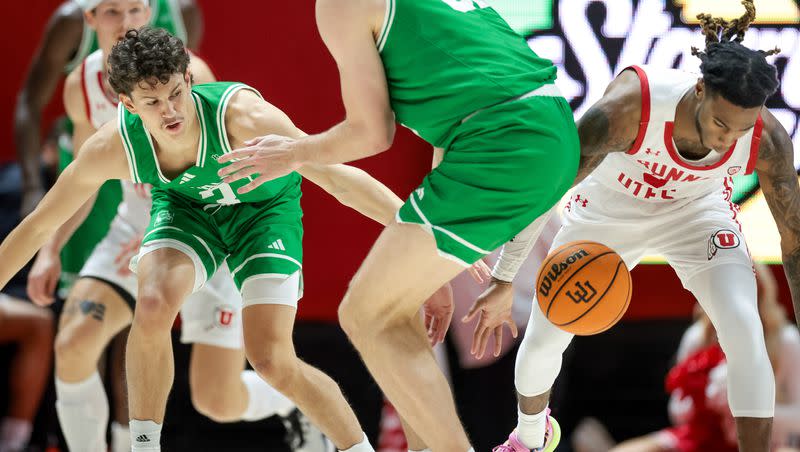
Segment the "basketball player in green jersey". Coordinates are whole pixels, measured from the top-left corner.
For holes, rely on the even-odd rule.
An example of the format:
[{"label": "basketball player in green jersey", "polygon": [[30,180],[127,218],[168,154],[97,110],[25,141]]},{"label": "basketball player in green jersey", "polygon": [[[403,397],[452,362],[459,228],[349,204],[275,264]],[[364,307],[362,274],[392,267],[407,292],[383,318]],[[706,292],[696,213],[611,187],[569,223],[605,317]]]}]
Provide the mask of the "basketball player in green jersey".
[{"label": "basketball player in green jersey", "polygon": [[[392,144],[396,119],[434,146],[442,161],[423,181],[380,236],[351,283],[339,312],[342,325],[377,381],[414,431],[436,452],[463,452],[471,448],[458,419],[446,380],[437,367],[416,314],[430,294],[469,265],[507,241],[526,227],[538,228],[547,213],[573,183],[578,168],[579,143],[570,108],[553,84],[557,71],[551,62],[538,57],[483,0],[316,0],[318,29],[339,68],[346,119],[326,132],[300,139],[268,136],[221,158],[220,162],[235,161],[220,173],[229,184],[243,177],[258,176],[242,188],[243,192],[310,162],[335,163],[351,161],[384,151]],[[442,306],[427,309],[448,314]]]},{"label": "basketball player in green jersey", "polygon": [[[36,206],[44,192],[39,171],[39,146],[42,112],[51,99],[61,78],[70,72],[90,54],[99,48],[96,32],[100,29],[122,36],[129,27],[125,24],[133,18],[127,0],[66,0],[54,13],[48,22],[39,47],[32,61],[25,81],[17,99],[14,124],[15,140],[23,172],[23,193],[22,214],[26,215]],[[121,198],[119,183],[112,181],[100,190],[90,215],[70,241],[66,243],[61,253],[62,261],[59,289],[60,296],[65,299],[72,284],[95,246],[106,234]],[[200,40],[202,29],[201,13],[193,0],[150,0],[149,5],[152,11],[150,23],[167,30],[184,40],[190,48],[196,48]],[[71,148],[68,144],[60,148],[61,170],[71,161]],[[34,275],[49,271],[44,266],[50,262],[41,262],[31,271]]]},{"label": "basketball player in green jersey", "polygon": [[[147,28],[129,33],[109,54],[109,83],[120,96],[119,120],[104,125],[84,144],[77,158],[65,171],[39,205],[0,246],[0,287],[28,260],[54,230],[67,220],[100,185],[111,178],[153,184],[151,220],[134,263],[138,277],[138,297],[127,347],[127,372],[132,450],[160,450],[160,430],[173,373],[170,334],[171,324],[186,297],[203,286],[226,261],[242,294],[245,349],[250,362],[263,378],[294,402],[341,450],[372,451],[353,413],[333,380],[296,358],[291,337],[297,302],[302,292],[302,230],[300,202],[300,175],[295,172],[242,196],[235,193],[242,184],[228,185],[219,178],[216,158],[258,134],[271,133],[299,137],[303,135],[281,111],[264,101],[255,90],[239,83],[213,83],[192,87],[188,53],[178,39],[161,30]],[[390,222],[401,201],[390,191],[359,169],[342,165],[311,165],[299,168],[299,172],[348,205],[385,224]]]}]

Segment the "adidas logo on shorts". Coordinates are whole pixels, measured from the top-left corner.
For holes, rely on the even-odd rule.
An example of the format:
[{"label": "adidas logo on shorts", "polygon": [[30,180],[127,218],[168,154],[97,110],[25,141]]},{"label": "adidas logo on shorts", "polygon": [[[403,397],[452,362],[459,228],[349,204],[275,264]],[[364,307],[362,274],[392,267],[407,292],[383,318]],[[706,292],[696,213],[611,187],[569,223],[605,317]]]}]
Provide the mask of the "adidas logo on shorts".
[{"label": "adidas logo on shorts", "polygon": [[137,437],[136,440],[137,443],[144,443],[149,442],[151,441],[147,435],[146,434],[142,434]]}]

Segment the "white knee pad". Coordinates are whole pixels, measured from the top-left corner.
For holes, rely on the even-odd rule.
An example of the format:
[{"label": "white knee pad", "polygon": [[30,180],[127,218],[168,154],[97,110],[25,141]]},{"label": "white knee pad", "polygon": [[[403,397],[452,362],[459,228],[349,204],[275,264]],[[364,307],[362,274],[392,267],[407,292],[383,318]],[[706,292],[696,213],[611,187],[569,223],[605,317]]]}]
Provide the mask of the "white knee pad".
[{"label": "white knee pad", "polygon": [[517,391],[523,396],[532,397],[547,392],[552,386],[560,371],[562,360],[562,356],[574,336],[558,328],[545,318],[534,298],[532,311],[523,340],[518,352],[515,367],[515,383]]},{"label": "white knee pad", "polygon": [[764,418],[773,417],[775,402],[775,384],[773,372],[767,352],[762,325],[757,307],[756,284],[752,268],[741,264],[723,264],[701,271],[686,282],[686,287],[692,291],[711,320],[717,332],[720,344],[726,356],[728,372],[728,399],[732,414],[736,417],[749,417]]}]

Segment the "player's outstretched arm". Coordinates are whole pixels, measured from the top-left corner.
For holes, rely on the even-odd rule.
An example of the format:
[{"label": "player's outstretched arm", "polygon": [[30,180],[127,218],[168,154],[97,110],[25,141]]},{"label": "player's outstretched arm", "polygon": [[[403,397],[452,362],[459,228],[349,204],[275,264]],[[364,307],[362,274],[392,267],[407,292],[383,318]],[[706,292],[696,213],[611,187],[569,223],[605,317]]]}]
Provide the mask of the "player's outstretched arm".
[{"label": "player's outstretched arm", "polygon": [[128,178],[129,175],[122,145],[112,123],[108,127],[104,127],[87,141],[79,157],[66,168],[54,185],[30,215],[23,220],[7,237],[0,245],[0,284],[1,289],[21,267],[26,264],[38,249],[43,245],[59,226],[72,216],[84,203],[106,180]]},{"label": "player's outstretched arm", "polygon": [[580,140],[581,154],[578,172],[575,183],[579,183],[589,175],[603,160],[610,153],[628,151],[636,140],[641,116],[641,85],[637,74],[630,69],[621,73],[615,80],[610,83],[601,99],[586,111],[582,117],[576,122]]},{"label": "player's outstretched arm", "polygon": [[[285,175],[303,165],[311,163],[322,164],[346,163],[382,152],[390,147],[395,133],[394,114],[390,106],[388,90],[383,65],[375,44],[373,17],[374,13],[363,7],[362,2],[337,0],[318,0],[316,4],[318,25],[322,38],[336,61],[339,69],[342,95],[347,119],[325,132],[297,139],[285,140],[266,139],[252,142],[246,147],[225,155],[218,160],[222,163],[243,159],[251,159],[263,178],[259,183]],[[251,184],[242,188],[241,192],[249,191],[259,184]]]},{"label": "player's outstretched arm", "polygon": [[25,79],[16,101],[14,119],[14,138],[22,170],[23,180],[23,191],[22,214],[26,215],[32,211],[44,192],[40,174],[40,136],[42,112],[51,99],[69,61],[80,44],[83,27],[83,14],[75,2],[66,2],[51,15],[40,44],[32,60]]},{"label": "player's outstretched arm", "polygon": [[768,110],[764,108],[762,115],[764,126],[756,168],[763,193],[780,233],[783,265],[790,288],[797,322],[800,326],[800,188],[794,163],[793,145],[790,137],[784,128]]},{"label": "player's outstretched arm", "polygon": [[[392,191],[362,170],[342,164],[329,165],[310,163],[292,169],[322,188],[343,204],[384,225],[388,224],[403,203]],[[277,144],[306,136],[304,132],[297,128],[286,114],[264,100],[251,90],[241,90],[231,99],[226,115],[226,127],[233,146],[260,135],[271,134],[261,140],[269,140]],[[233,174],[224,179],[229,183],[235,179],[258,175],[254,181],[255,186],[261,183],[262,177],[257,157],[235,162],[224,169]]]}]

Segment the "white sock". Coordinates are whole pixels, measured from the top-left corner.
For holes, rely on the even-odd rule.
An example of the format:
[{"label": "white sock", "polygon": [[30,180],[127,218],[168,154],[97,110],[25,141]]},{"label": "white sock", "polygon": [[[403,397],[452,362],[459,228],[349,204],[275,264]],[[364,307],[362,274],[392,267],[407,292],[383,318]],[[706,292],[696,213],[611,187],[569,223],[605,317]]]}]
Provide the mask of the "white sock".
[{"label": "white sock", "polygon": [[130,431],[127,425],[123,425],[115,421],[111,425],[111,452],[130,452],[131,448]]},{"label": "white sock", "polygon": [[129,424],[132,452],[143,451],[153,452],[154,451],[160,452],[160,438],[162,425],[150,420],[142,420],[130,419]]},{"label": "white sock", "polygon": [[242,371],[241,378],[248,392],[248,405],[242,416],[242,420],[247,421],[256,421],[277,414],[281,416],[286,416],[296,407],[295,403],[276,390],[267,383],[255,372],[250,370]]},{"label": "white sock", "polygon": [[5,417],[0,424],[0,452],[7,451],[16,451],[24,449],[29,443],[33,427],[31,422],[23,419]]},{"label": "white sock", "polygon": [[56,378],[55,385],[57,398],[56,409],[60,425],[69,450],[73,452],[106,452],[107,448],[106,439],[106,429],[109,417],[109,406],[104,386],[99,374],[95,372],[86,380],[76,383],[68,383]]},{"label": "white sock", "polygon": [[342,452],[375,452],[367,437],[365,433],[363,433],[363,437],[362,441],[347,449],[339,451]]},{"label": "white sock", "polygon": [[546,424],[546,409],[539,413],[535,414],[524,414],[518,407],[518,417],[517,434],[520,441],[529,449],[541,448],[544,443]]}]

